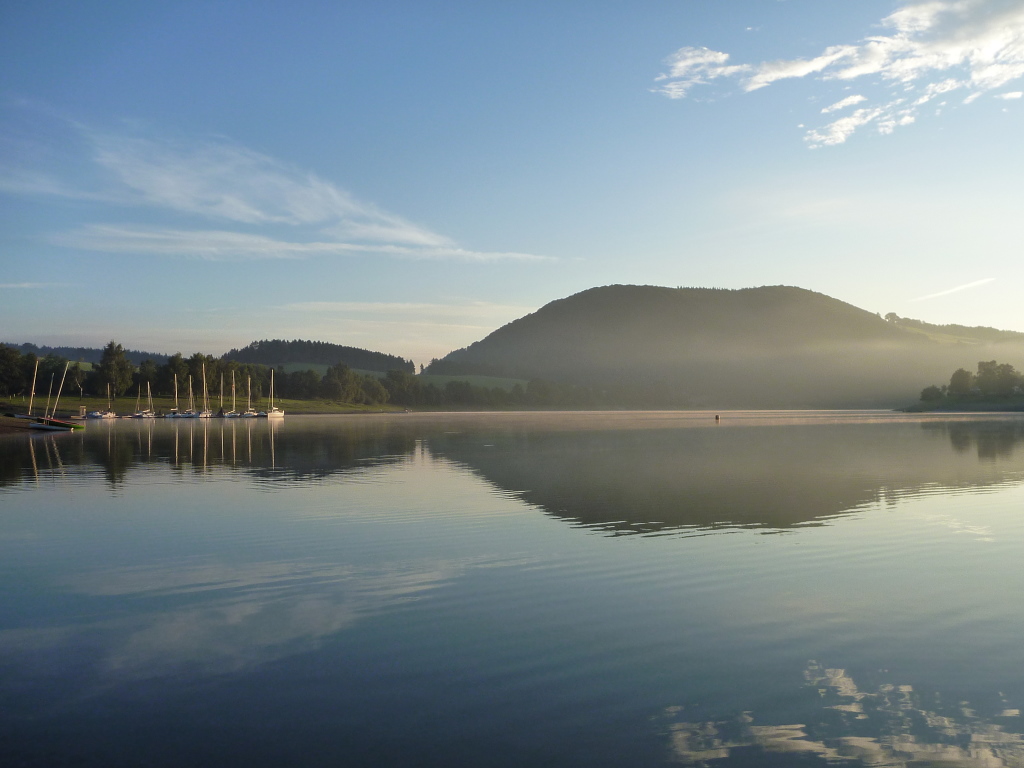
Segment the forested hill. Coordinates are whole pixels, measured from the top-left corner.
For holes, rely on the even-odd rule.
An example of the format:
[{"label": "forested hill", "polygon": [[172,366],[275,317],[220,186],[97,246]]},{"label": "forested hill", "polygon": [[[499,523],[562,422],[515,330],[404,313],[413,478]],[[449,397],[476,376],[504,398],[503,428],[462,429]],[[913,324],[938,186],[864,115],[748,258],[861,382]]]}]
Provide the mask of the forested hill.
[{"label": "forested hill", "polygon": [[224,355],[223,359],[247,363],[261,364],[273,366],[291,363],[304,363],[330,365],[342,363],[354,369],[385,372],[391,370],[398,370],[414,373],[413,362],[394,355],[319,341],[291,340],[263,340],[256,341],[241,349],[233,349]]},{"label": "forested hill", "polygon": [[1012,362],[1024,361],[1024,343],[941,343],[926,335],[831,297],[796,287],[777,286],[732,290],[617,285],[596,288],[556,301],[493,332],[484,339],[431,364],[427,372],[442,374],[483,374],[574,383],[614,393],[621,404],[674,407],[838,407],[889,406],[916,399],[922,387],[959,366],[971,368],[980,360],[995,357]]}]

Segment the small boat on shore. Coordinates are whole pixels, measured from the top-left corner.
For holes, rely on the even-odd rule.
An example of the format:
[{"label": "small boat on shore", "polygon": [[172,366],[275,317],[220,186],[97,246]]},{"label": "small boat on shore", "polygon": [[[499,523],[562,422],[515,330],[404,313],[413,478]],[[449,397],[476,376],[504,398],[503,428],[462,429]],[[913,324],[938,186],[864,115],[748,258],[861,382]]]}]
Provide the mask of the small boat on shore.
[{"label": "small boat on shore", "polygon": [[106,411],[96,411],[86,414],[87,418],[92,419],[114,419],[118,418],[117,414],[112,410],[111,403],[111,395],[110,386],[108,382],[107,387],[107,396],[108,406]]},{"label": "small boat on shore", "polygon": [[[49,396],[48,399],[47,408],[42,416],[33,416],[32,411],[34,402],[35,386],[39,364],[37,359],[34,371],[29,404],[28,413],[23,415],[5,414],[4,424],[32,430],[51,431],[70,431],[76,429],[83,429],[84,425],[75,423],[67,420],[54,418],[55,416],[63,386],[70,363],[66,363],[65,370],[62,377],[52,412],[49,407]],[[21,423],[25,427],[20,427]]]}]

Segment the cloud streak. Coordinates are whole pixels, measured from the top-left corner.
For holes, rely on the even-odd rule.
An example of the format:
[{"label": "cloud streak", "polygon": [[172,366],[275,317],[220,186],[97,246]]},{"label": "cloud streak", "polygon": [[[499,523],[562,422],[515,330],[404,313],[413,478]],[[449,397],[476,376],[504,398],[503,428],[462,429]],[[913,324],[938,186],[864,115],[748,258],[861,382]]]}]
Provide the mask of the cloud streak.
[{"label": "cloud streak", "polygon": [[[657,77],[655,91],[674,99],[687,97],[694,88],[722,80],[735,82],[744,93],[759,90],[782,80],[812,77],[846,87],[855,80],[867,81],[880,92],[875,99],[863,95],[849,96],[821,110],[822,115],[838,112],[865,102],[870,103],[819,128],[810,128],[804,138],[811,148],[841,144],[858,130],[870,125],[883,135],[914,122],[923,106],[944,95],[959,92],[967,104],[1024,76],[1024,5],[1017,0],[931,0],[906,4],[879,22],[887,33],[868,36],[856,43],[833,45],[812,58],[784,59],[753,64],[730,64],[731,55],[705,48],[683,47],[666,59],[668,70]],[[1015,99],[1014,92],[1000,95],[1006,99]]]},{"label": "cloud streak", "polygon": [[315,174],[225,140],[177,141],[97,131],[75,124],[88,157],[82,161],[92,177],[88,183],[71,184],[37,169],[11,168],[0,174],[0,191],[18,195],[53,196],[99,203],[133,211],[133,219],[141,208],[151,221],[143,226],[95,222],[50,238],[60,245],[84,250],[222,260],[300,259],[327,256],[379,256],[388,258],[480,262],[507,260],[549,261],[546,257],[510,251],[483,251],[466,248],[448,237],[367,202]]},{"label": "cloud streak", "polygon": [[985,285],[994,281],[996,278],[987,278],[972,282],[939,292],[911,299],[912,303],[942,297],[956,293]]},{"label": "cloud streak", "polygon": [[412,246],[404,244],[347,242],[328,240],[297,241],[227,230],[190,230],[111,225],[88,225],[73,231],[54,236],[52,240],[55,244],[71,248],[108,253],[122,253],[185,257],[211,261],[235,261],[301,259],[318,256],[359,256],[374,255],[421,260],[458,260],[470,262],[483,262],[513,259],[538,262],[547,258],[530,254],[507,252],[479,252],[451,246]]}]

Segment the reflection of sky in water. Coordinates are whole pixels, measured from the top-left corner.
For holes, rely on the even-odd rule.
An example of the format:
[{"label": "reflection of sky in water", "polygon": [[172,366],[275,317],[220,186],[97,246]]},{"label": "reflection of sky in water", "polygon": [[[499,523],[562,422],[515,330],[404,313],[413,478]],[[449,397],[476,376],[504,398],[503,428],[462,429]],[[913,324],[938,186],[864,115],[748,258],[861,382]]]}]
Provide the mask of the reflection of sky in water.
[{"label": "reflection of sky in water", "polygon": [[827,669],[812,660],[804,672],[805,684],[819,695],[818,707],[806,724],[756,725],[757,713],[747,712],[726,721],[685,722],[685,709],[676,705],[665,710],[672,751],[680,764],[695,766],[750,764],[750,749],[776,755],[811,755],[821,758],[821,763],[902,767],[938,765],[967,768],[1017,768],[1024,765],[1024,738],[1020,733],[1020,710],[1006,705],[990,719],[979,715],[966,700],[946,705],[939,694],[924,696],[909,685],[881,684],[873,691],[862,691],[844,669]]},{"label": "reflection of sky in water", "polygon": [[[264,563],[227,567],[222,565],[145,567],[92,572],[62,586],[72,593],[136,602],[129,616],[91,624],[77,624],[46,636],[0,633],[0,646],[7,654],[39,649],[48,641],[55,646],[74,644],[79,637],[103,646],[95,671],[100,678],[132,678],[162,676],[188,666],[193,673],[218,674],[305,651],[361,619],[434,590],[462,572],[468,564],[431,562],[418,571],[412,563],[401,570],[362,570],[287,563]],[[153,604],[185,597],[185,606],[162,610]]]},{"label": "reflection of sky in water", "polygon": [[[396,434],[363,426],[351,433],[328,429],[333,422],[278,433],[271,458],[270,441],[253,444],[252,464],[231,464],[228,443],[207,450],[205,468],[174,457],[173,433],[153,426],[152,454],[133,424],[88,439],[34,441],[35,470],[22,443],[0,482],[0,705],[23,731],[63,727],[114,709],[129,722],[136,703],[159,721],[174,690],[190,702],[194,689],[233,712],[255,689],[270,697],[238,726],[251,736],[265,720],[292,716],[273,701],[302,702],[302,707],[331,712],[329,731],[347,744],[398,744],[392,759],[379,764],[408,762],[428,742],[435,748],[436,764],[529,764],[532,755],[558,755],[560,764],[623,765],[645,744],[646,763],[665,760],[667,734],[674,759],[692,764],[741,762],[754,754],[795,755],[813,761],[860,760],[864,765],[946,760],[956,765],[1021,765],[1016,709],[1024,701],[1024,488],[1015,441],[988,425],[988,438],[959,425],[955,444],[946,427],[923,429],[920,423],[764,426],[690,430],[702,436],[472,427],[427,431],[395,421]],[[708,478],[716,505],[693,508],[694,450],[709,446],[739,458]],[[746,464],[776,442],[778,471],[716,496],[713,483],[744,480]],[[650,535],[606,535],[622,500]],[[178,764],[203,764],[213,758],[160,742]],[[983,454],[962,449],[969,440],[988,440],[994,430],[1000,450]],[[416,701],[406,733],[394,730],[395,708]],[[757,518],[758,505],[774,476],[772,515]],[[624,450],[657,449],[645,471]],[[184,703],[176,729],[202,727]],[[827,659],[846,670],[826,670],[806,659]],[[610,514],[583,526],[582,513]],[[575,518],[552,503],[572,502]],[[469,733],[482,751],[465,751]]]},{"label": "reflection of sky in water", "polygon": [[[0,655],[20,662],[19,677],[32,672],[25,664],[48,665],[50,656],[74,656],[75,649],[89,648],[88,665],[98,684],[167,675],[186,669],[193,675],[223,674],[310,650],[358,622],[425,597],[474,570],[509,566],[513,561],[454,545],[426,529],[452,515],[471,514],[478,522],[493,514],[494,498],[478,479],[421,454],[386,471],[387,493],[371,480],[383,477],[380,467],[369,468],[365,478],[353,477],[340,495],[320,486],[296,486],[286,499],[257,492],[241,504],[235,487],[206,483],[188,485],[156,502],[147,500],[165,481],[157,477],[110,493],[96,488],[75,490],[76,514],[42,515],[31,503],[21,510],[25,529],[4,532],[0,541],[26,548],[7,563],[7,572],[42,596],[80,606],[77,612],[48,611],[45,605],[20,602],[12,613],[49,626],[0,627]],[[43,491],[58,495],[50,503],[69,501],[60,484],[50,484]],[[393,527],[394,538],[388,542],[377,541],[380,525]],[[291,554],[293,559],[255,559],[270,554]],[[437,493],[455,503],[438,506]]]}]

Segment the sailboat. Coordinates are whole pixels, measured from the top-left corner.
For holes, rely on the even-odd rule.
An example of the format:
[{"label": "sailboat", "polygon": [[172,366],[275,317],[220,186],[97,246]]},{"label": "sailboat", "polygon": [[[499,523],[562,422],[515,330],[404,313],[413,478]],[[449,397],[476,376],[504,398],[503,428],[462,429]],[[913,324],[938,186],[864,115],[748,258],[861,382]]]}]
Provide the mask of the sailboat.
[{"label": "sailboat", "polygon": [[231,406],[231,410],[223,414],[225,418],[236,418],[240,416],[236,409],[236,397],[235,374],[233,370],[232,372],[231,393],[232,397]]},{"label": "sailboat", "polygon": [[273,405],[274,393],[274,369],[271,368],[268,408],[267,412],[261,412],[258,416],[269,418],[284,418],[284,411],[278,408]]},{"label": "sailboat", "polygon": [[107,411],[96,411],[88,413],[86,417],[93,419],[113,419],[117,418],[117,414],[112,411],[111,402],[111,393],[110,384],[108,383],[106,388],[107,390]]},{"label": "sailboat", "polygon": [[178,394],[178,382],[176,373],[174,373],[174,400],[175,404],[166,415],[165,418],[181,418],[183,414],[179,411]]},{"label": "sailboat", "polygon": [[141,381],[139,387],[139,392],[137,398],[137,404],[136,411],[131,418],[155,418],[155,413],[153,408],[153,404],[151,392],[150,383],[147,381],[147,408],[140,410],[141,390]]},{"label": "sailboat", "polygon": [[259,414],[252,408],[251,401],[251,376],[247,377],[248,386],[247,409],[241,416],[245,418],[256,418]]},{"label": "sailboat", "polygon": [[207,383],[205,372],[205,362],[202,365],[203,389],[203,408],[198,415],[199,418],[211,418],[213,415],[209,407],[209,401]]},{"label": "sailboat", "polygon": [[[56,419],[55,415],[70,362],[67,362],[53,407],[52,412],[49,408],[49,396],[46,408],[42,417],[35,417],[31,415],[35,384],[38,367],[37,359],[34,374],[28,414],[16,417],[27,421],[28,428],[37,430],[50,431],[70,431],[74,429],[81,429],[85,426],[62,419]],[[52,379],[51,381],[51,393],[52,391]]]},{"label": "sailboat", "polygon": [[198,418],[199,414],[195,409],[194,398],[192,388],[192,378],[189,374],[188,389],[188,409],[180,415],[184,418]]}]

